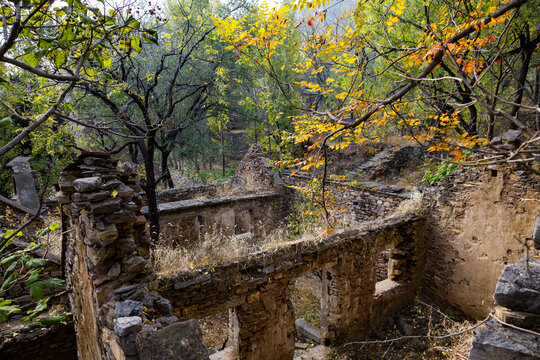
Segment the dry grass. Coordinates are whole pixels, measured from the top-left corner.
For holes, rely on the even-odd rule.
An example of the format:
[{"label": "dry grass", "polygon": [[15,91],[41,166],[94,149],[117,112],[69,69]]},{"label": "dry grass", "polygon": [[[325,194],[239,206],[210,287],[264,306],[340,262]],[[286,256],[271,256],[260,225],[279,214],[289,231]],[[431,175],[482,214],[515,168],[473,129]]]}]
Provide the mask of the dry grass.
[{"label": "dry grass", "polygon": [[263,252],[271,251],[297,243],[304,242],[319,241],[328,237],[331,233],[324,224],[311,224],[302,229],[299,235],[291,236],[291,230],[285,226],[280,226],[268,233],[256,237],[248,233],[239,235],[226,235],[221,231],[213,229],[204,234],[198,241],[194,241],[186,245],[172,245],[165,238],[153,249],[153,265],[158,276],[175,276],[181,272],[209,266],[214,266],[226,264],[236,261],[249,258]]},{"label": "dry grass", "polygon": [[468,331],[463,334],[449,337],[442,340],[435,340],[423,338],[395,340],[401,338],[405,335],[398,325],[399,321],[406,323],[411,335],[422,336],[445,336],[461,332],[471,328],[475,323],[465,320],[460,320],[456,315],[447,313],[425,300],[416,299],[414,303],[389,319],[388,323],[374,336],[367,340],[374,340],[385,341],[377,344],[356,343],[329,350],[327,358],[336,360],[355,359],[373,360],[378,359],[395,359],[414,360],[423,359],[428,360],[467,359],[475,335],[475,331]]}]

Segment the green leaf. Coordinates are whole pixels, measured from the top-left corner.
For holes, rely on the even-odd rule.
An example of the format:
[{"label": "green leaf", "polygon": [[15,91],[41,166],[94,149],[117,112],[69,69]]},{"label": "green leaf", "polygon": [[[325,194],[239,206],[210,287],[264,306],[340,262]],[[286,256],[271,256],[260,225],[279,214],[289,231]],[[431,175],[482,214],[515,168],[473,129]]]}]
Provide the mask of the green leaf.
[{"label": "green leaf", "polygon": [[13,123],[11,117],[7,117],[0,120],[0,129],[3,129],[8,127],[12,125]]},{"label": "green leaf", "polygon": [[112,65],[112,57],[108,57],[103,60],[103,66],[106,68],[110,68]]},{"label": "green leaf", "polygon": [[44,282],[45,287],[50,290],[54,290],[59,287],[65,286],[65,281],[61,279],[55,278],[50,278]]},{"label": "green leaf", "polygon": [[64,65],[67,61],[67,55],[65,52],[61,51],[56,51],[54,54],[54,62],[57,68],[58,68]]},{"label": "green leaf", "polygon": [[36,56],[32,53],[28,53],[23,56],[24,63],[25,61],[29,66],[34,67],[38,64],[38,60]]},{"label": "green leaf", "polygon": [[9,316],[13,314],[17,314],[21,312],[21,310],[20,306],[17,302],[8,300],[9,301],[0,301],[0,322],[5,322],[8,320]]},{"label": "green leaf", "polygon": [[12,263],[5,272],[5,273],[4,277],[5,276],[9,274],[13,271],[14,271],[16,267],[20,264],[20,261],[16,261]]},{"label": "green leaf", "polygon": [[58,323],[65,322],[68,320],[68,316],[64,313],[63,314],[55,316],[44,317],[44,318],[39,319],[39,321],[42,325],[47,326],[51,326]]},{"label": "green leaf", "polygon": [[0,265],[4,265],[9,264],[16,260],[17,260],[18,256],[16,255],[11,255],[7,257],[2,259],[0,262]]},{"label": "green leaf", "polygon": [[18,272],[15,272],[12,274],[5,280],[0,288],[0,291],[2,291],[8,288],[10,285],[18,276],[19,275]]},{"label": "green leaf", "polygon": [[44,291],[45,285],[41,282],[34,282],[30,287],[30,294],[32,298],[34,301],[38,301],[42,299],[44,295]]},{"label": "green leaf", "polygon": [[[53,224],[49,225],[48,229],[51,231],[53,231],[59,228],[59,224],[55,222],[56,223],[51,223]],[[73,109],[72,106],[71,109]]]},{"label": "green leaf", "polygon": [[136,37],[132,38],[130,43],[132,48],[138,53],[140,53],[142,49],[142,43],[140,38]]},{"label": "green leaf", "polygon": [[29,286],[36,282],[39,278],[40,272],[41,274],[42,269],[36,269],[38,270],[33,270],[30,276],[26,282],[25,283],[26,286]]},{"label": "green leaf", "polygon": [[88,24],[93,25],[97,25],[97,22],[95,21],[90,17],[83,14],[80,14],[80,16],[82,20],[82,22]]},{"label": "green leaf", "polygon": [[50,261],[46,259],[37,258],[33,258],[25,262],[25,266],[30,268],[34,268],[45,267],[49,266],[51,263]]}]

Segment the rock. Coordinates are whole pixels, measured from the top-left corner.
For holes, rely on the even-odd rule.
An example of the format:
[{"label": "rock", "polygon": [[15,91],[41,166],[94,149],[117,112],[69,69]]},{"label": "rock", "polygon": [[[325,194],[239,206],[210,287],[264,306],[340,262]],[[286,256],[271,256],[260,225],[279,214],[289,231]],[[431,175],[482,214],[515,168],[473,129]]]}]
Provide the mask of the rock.
[{"label": "rock", "polygon": [[172,311],[172,306],[169,300],[161,297],[153,301],[153,306],[162,314],[170,314]]},{"label": "rock", "polygon": [[298,356],[294,357],[294,360],[323,360],[327,358],[327,354],[329,349],[328,347],[321,345],[319,345],[314,347],[306,352]]},{"label": "rock", "polygon": [[534,247],[538,250],[540,250],[540,216],[538,216],[536,220],[536,222],[535,229],[533,233],[533,237]]},{"label": "rock", "polygon": [[87,178],[80,178],[73,181],[73,185],[76,191],[79,192],[89,192],[100,188],[102,184],[102,180],[101,177],[89,177]]},{"label": "rock", "polygon": [[114,277],[118,277],[120,274],[121,270],[121,266],[119,263],[115,263],[114,265],[110,267],[107,273],[107,276]]},{"label": "rock", "polygon": [[513,130],[511,129],[507,131],[502,135],[502,140],[509,142],[513,142],[517,140],[522,134],[522,131],[520,130]]},{"label": "rock", "polygon": [[131,258],[131,262],[127,267],[127,272],[130,273],[137,273],[142,271],[145,267],[147,263],[145,259],[139,256],[137,256],[132,259]]},{"label": "rock", "polygon": [[105,214],[110,214],[121,209],[122,200],[117,198],[113,198],[113,199],[104,200],[104,201],[96,203],[92,203],[91,206],[91,211],[94,215]]},{"label": "rock", "polygon": [[138,332],[142,329],[142,318],[138,316],[130,316],[128,317],[124,317],[118,318],[114,320],[114,330],[117,335],[121,337]]},{"label": "rock", "polygon": [[134,317],[141,316],[143,304],[140,302],[132,300],[126,300],[124,301],[120,301],[116,302],[115,307],[115,313],[117,318]]},{"label": "rock", "polygon": [[202,333],[197,320],[190,320],[188,321],[174,324],[154,332],[142,332],[138,334],[136,342],[138,351],[139,358],[147,360],[160,360],[164,359],[173,360],[196,360],[209,359],[208,352],[202,342]]},{"label": "rock", "polygon": [[494,296],[495,301],[500,305],[515,311],[521,311],[536,314],[540,314],[540,289],[538,284],[540,284],[540,259],[529,256],[528,270],[527,267],[526,257],[520,259],[517,263],[506,266],[498,280]]},{"label": "rock", "polygon": [[157,325],[162,327],[166,327],[177,322],[178,322],[178,318],[175,316],[165,316],[167,317],[163,317],[156,319],[156,323]]},{"label": "rock", "polygon": [[510,359],[514,360],[529,359],[533,358],[534,353],[530,350],[535,349],[537,355],[540,351],[540,341],[535,335],[504,326],[493,320],[488,322],[487,326],[483,331],[479,333],[473,341],[473,346],[469,355],[469,360],[506,360]]},{"label": "rock", "polygon": [[298,339],[303,341],[307,341],[312,343],[319,344],[321,343],[321,330],[315,326],[311,324],[304,319],[300,318],[295,320],[295,326],[297,334]]}]

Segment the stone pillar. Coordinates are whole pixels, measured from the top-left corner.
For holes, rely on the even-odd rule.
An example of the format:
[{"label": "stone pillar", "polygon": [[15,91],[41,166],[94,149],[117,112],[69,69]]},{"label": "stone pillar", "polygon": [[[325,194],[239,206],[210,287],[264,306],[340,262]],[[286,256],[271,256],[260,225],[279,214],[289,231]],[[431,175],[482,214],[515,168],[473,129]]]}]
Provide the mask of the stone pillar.
[{"label": "stone pillar", "polygon": [[295,319],[294,310],[288,297],[289,293],[288,286],[286,285],[275,291],[258,292],[249,295],[247,303],[230,310],[230,325],[233,343],[233,358],[241,360],[284,360],[293,359],[295,348]]},{"label": "stone pillar", "polygon": [[40,204],[38,194],[38,190],[39,186],[37,186],[32,170],[28,161],[30,157],[16,157],[5,165],[13,170],[13,177],[15,185],[15,189],[19,204],[35,212],[38,210]]},{"label": "stone pillar", "polygon": [[[160,296],[147,290],[149,275],[153,275],[149,250],[150,240],[145,228],[145,218],[140,214],[142,189],[138,183],[137,175],[127,167],[121,170],[116,167],[117,163],[104,153],[83,153],[60,174],[58,199],[69,222],[69,242],[65,251],[67,283],[72,292],[70,298],[76,329],[79,359],[99,360],[104,359],[133,360],[139,359],[139,352],[147,354],[144,341],[137,341],[139,335],[147,331],[159,333],[158,329],[171,326],[184,327],[171,313],[172,308],[169,302]],[[174,342],[179,339],[158,339],[169,352]],[[181,358],[172,351],[169,359]],[[205,359],[206,350],[197,358]],[[199,326],[191,324],[188,328]]]},{"label": "stone pillar", "polygon": [[354,249],[347,253],[340,254],[336,265],[322,271],[321,312],[321,322],[322,342],[326,345],[339,345],[351,339],[369,335],[371,329],[370,322],[370,311],[375,289],[376,277],[374,263],[376,254],[369,254],[369,251]]}]

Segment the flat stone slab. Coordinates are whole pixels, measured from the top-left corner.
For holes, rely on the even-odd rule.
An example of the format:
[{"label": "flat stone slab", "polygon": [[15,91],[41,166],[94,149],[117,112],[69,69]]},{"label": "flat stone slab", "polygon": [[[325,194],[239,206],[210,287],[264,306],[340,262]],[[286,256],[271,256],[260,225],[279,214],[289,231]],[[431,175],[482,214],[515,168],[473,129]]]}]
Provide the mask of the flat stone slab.
[{"label": "flat stone slab", "polygon": [[326,356],[329,348],[325,346],[322,345],[318,345],[300,355],[294,357],[294,360],[324,360],[327,358]]},{"label": "flat stone slab", "polygon": [[540,315],[540,259],[529,255],[527,264],[526,256],[514,264],[507,265],[499,278],[496,288],[494,296],[495,301],[500,305],[515,311],[521,311]]},{"label": "flat stone slab", "polygon": [[531,359],[535,355],[540,357],[540,339],[536,336],[532,334],[514,329],[500,324],[492,319],[484,330],[477,335],[473,342],[473,346],[469,355],[469,360],[520,360]]},{"label": "flat stone slab", "polygon": [[317,327],[308,322],[304,318],[300,318],[295,320],[295,326],[297,334],[297,337],[301,340],[307,341],[312,343],[319,344],[321,343],[321,330]]},{"label": "flat stone slab", "polygon": [[202,333],[197,320],[190,320],[188,321],[174,324],[154,332],[142,332],[138,334],[136,341],[139,357],[140,359],[151,360],[200,360],[209,359],[208,352],[202,342]]}]

